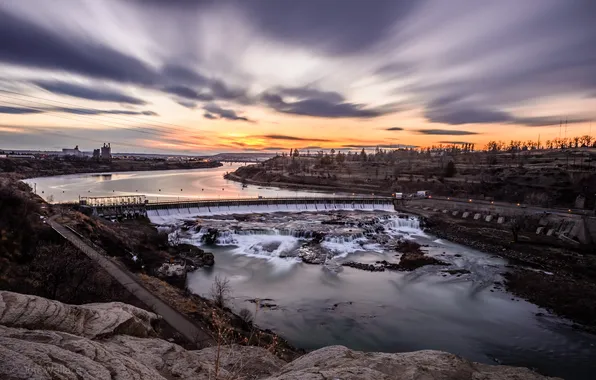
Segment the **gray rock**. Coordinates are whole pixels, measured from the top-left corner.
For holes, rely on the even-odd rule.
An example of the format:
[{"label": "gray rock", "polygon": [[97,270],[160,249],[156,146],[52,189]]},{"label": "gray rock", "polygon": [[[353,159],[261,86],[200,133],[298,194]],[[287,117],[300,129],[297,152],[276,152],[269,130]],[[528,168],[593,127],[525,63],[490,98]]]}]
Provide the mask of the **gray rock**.
[{"label": "gray rock", "polygon": [[[233,379],[238,380],[307,380],[312,379],[371,380],[540,380],[553,379],[536,374],[529,369],[504,366],[493,366],[471,362],[452,354],[436,351],[422,351],[407,353],[366,353],[354,351],[342,346],[330,346],[310,353],[286,364],[264,348],[240,346],[209,347],[198,351],[188,350],[165,340],[111,334],[148,331],[155,315],[129,305],[115,303],[74,306],[37,297],[0,291],[0,324],[18,325],[29,329],[0,326],[0,379],[67,380],[139,379],[148,380],[181,379],[188,380]],[[35,330],[40,327],[57,331]]]},{"label": "gray rock", "polygon": [[492,366],[470,362],[455,355],[438,351],[420,351],[408,353],[366,353],[354,351],[342,346],[330,346],[310,353],[284,366],[279,374],[267,380],[298,380],[323,379],[360,380],[469,380],[541,380],[550,379],[524,368],[520,368],[504,366]]},{"label": "gray rock", "polygon": [[263,348],[238,346],[220,346],[218,375],[216,378],[216,368],[217,346],[197,351],[189,351],[175,344],[159,339],[138,338],[124,335],[97,341],[61,332],[9,328],[0,326],[0,378],[48,380],[53,379],[84,380],[125,379],[161,380],[174,378],[183,380],[240,379],[259,379],[277,372],[285,363]]},{"label": "gray rock", "polygon": [[0,291],[0,325],[11,327],[19,327],[34,329],[61,331],[85,337],[92,338],[119,334],[123,334],[146,337],[154,333],[153,325],[158,321],[159,317],[155,314],[133,306],[119,302],[81,305],[70,305],[40,297],[4,291]]},{"label": "gray rock", "polygon": [[[233,345],[220,347],[220,366],[232,375],[233,379],[241,376],[245,379],[261,379],[279,372],[282,367],[287,363],[273,355],[268,351],[260,347],[248,346]],[[217,347],[210,347],[197,351],[198,358],[204,362],[211,363],[216,363]]]}]

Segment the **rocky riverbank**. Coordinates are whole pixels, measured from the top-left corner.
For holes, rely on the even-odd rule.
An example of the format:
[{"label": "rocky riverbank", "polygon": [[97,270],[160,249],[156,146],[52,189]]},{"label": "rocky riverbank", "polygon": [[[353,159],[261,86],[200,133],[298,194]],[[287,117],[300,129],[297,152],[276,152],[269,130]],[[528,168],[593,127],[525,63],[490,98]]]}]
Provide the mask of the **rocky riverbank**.
[{"label": "rocky riverbank", "polygon": [[426,217],[426,231],[438,237],[506,258],[510,261],[509,271],[505,274],[507,291],[582,325],[580,327],[596,333],[596,305],[593,300],[596,299],[596,255],[576,251],[560,247],[531,243],[529,239],[520,234],[520,242],[513,244],[511,233],[505,229],[489,228],[450,218],[443,215],[435,215]]},{"label": "rocky riverbank", "polygon": [[[93,326],[114,325],[105,319],[113,315],[148,315],[134,324],[143,327],[141,337],[137,333],[138,329],[122,323],[120,329],[105,331],[100,337],[83,333],[96,330],[91,328],[75,329],[76,325],[63,323],[68,319],[67,314],[55,314],[54,310],[91,310],[85,306],[76,307],[49,300],[36,299],[37,304],[44,305],[38,312],[45,322],[43,326],[23,325],[12,319],[0,319],[0,377],[10,379],[86,379],[91,380],[139,378],[146,380],[182,379],[187,380],[233,379],[244,380],[297,380],[325,378],[361,380],[378,379],[406,380],[416,378],[455,380],[483,379],[488,380],[540,380],[555,379],[540,375],[526,368],[489,365],[471,362],[455,355],[438,351],[420,351],[408,353],[363,353],[340,346],[325,347],[288,362],[274,356],[268,348],[233,345],[220,345],[199,350],[188,350],[168,341],[146,337],[145,330],[152,330],[151,320],[158,319],[156,315],[122,304],[103,304],[93,308],[110,311],[85,320],[83,327],[93,322]],[[11,293],[6,297],[0,292],[0,305],[0,315],[9,307],[12,315],[26,315],[28,303],[19,294]]]}]

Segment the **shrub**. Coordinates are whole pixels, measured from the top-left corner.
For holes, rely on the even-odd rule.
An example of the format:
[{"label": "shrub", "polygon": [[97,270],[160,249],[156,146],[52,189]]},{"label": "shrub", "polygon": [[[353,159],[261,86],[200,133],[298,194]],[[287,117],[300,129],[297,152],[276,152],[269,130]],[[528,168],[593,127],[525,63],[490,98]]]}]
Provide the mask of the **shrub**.
[{"label": "shrub", "polygon": [[216,276],[211,288],[211,297],[217,306],[221,308],[224,308],[231,297],[231,293],[232,289],[228,279],[224,277],[223,278]]}]

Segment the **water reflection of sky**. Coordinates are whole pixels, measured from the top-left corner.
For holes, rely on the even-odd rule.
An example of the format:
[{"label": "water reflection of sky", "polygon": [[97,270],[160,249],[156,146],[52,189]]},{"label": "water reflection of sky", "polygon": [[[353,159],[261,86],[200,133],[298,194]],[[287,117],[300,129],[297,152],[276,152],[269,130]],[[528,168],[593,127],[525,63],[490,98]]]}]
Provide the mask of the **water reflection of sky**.
[{"label": "water reflection of sky", "polygon": [[243,187],[241,183],[225,180],[222,176],[227,172],[235,171],[241,164],[225,165],[221,167],[206,169],[132,172],[91,174],[82,174],[35,178],[24,180],[33,187],[36,185],[37,193],[46,199],[51,196],[55,202],[77,201],[79,197],[98,197],[143,194],[147,196],[150,202],[171,200],[252,198],[260,196],[267,197],[293,197],[316,196],[318,192],[308,191],[296,191],[271,187],[252,186]]},{"label": "water reflection of sky", "polygon": [[[365,351],[400,352],[427,349],[437,349],[461,355],[471,360],[494,364],[498,363],[536,368],[545,373],[571,379],[591,379],[596,367],[596,338],[592,335],[575,330],[566,322],[533,305],[493,286],[495,281],[503,281],[499,274],[505,270],[506,260],[426,235],[413,238],[428,246],[431,255],[471,270],[471,274],[462,276],[444,275],[442,267],[430,266],[414,272],[368,272],[346,267],[338,274],[333,274],[319,265],[309,265],[290,259],[271,260],[255,257],[251,253],[241,254],[243,239],[238,246],[213,248],[216,264],[213,268],[198,270],[190,275],[188,285],[195,293],[207,295],[215,276],[228,277],[234,290],[233,308],[238,311],[243,307],[255,312],[255,305],[246,300],[269,298],[278,308],[258,310],[257,322],[261,327],[273,329],[294,344],[307,349],[338,344]],[[360,252],[351,254],[345,259],[360,262],[395,261],[395,252]],[[272,239],[272,235],[262,234],[252,238]]]}]

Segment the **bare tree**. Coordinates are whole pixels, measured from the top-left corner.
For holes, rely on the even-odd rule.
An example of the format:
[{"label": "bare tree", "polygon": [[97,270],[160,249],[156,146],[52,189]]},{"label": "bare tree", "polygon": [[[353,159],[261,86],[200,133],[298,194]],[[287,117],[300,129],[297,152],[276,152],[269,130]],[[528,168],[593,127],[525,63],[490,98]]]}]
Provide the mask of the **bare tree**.
[{"label": "bare tree", "polygon": [[88,289],[84,289],[91,277],[95,275],[96,269],[91,261],[69,244],[66,243],[61,245],[53,244],[49,244],[38,247],[32,266],[36,274],[36,280],[39,281],[40,288],[44,289],[46,296],[52,299],[59,299],[65,302],[74,302],[84,295]]},{"label": "bare tree", "polygon": [[246,327],[250,327],[253,323],[254,318],[252,312],[246,308],[244,308],[240,310],[239,314],[238,314],[241,319],[245,325]]},{"label": "bare tree", "polygon": [[525,227],[528,221],[528,216],[524,214],[520,215],[518,215],[512,218],[509,225],[512,233],[513,241],[514,243],[518,243],[519,233]]},{"label": "bare tree", "polygon": [[230,283],[228,279],[224,277],[223,278],[216,276],[211,288],[211,297],[218,307],[222,308],[226,306],[227,302],[230,300],[232,291]]}]

